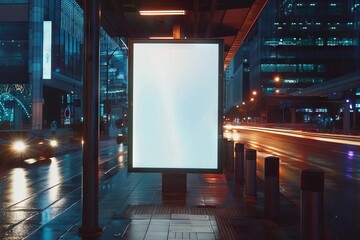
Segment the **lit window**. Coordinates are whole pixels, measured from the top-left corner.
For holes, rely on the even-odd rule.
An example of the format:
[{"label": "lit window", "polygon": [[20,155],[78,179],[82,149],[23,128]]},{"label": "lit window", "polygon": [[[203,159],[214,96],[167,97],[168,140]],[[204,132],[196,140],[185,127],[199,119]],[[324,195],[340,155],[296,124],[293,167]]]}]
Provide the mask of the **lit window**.
[{"label": "lit window", "polygon": [[284,79],[284,83],[294,84],[297,83],[297,80],[293,79]]}]

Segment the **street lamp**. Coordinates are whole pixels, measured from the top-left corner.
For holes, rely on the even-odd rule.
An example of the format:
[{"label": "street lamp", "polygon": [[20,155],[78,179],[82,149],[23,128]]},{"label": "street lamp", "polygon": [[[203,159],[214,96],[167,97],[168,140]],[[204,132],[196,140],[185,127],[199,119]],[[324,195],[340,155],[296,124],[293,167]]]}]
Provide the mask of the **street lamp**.
[{"label": "street lamp", "polygon": [[[274,80],[276,83],[280,83],[281,82],[282,87],[280,88],[284,89],[284,80],[280,80],[282,79],[278,76],[276,76],[275,75]],[[278,95],[280,93],[280,89],[276,89],[275,91]]]},{"label": "street lamp", "polygon": [[[110,120],[111,122],[110,116],[111,110],[111,106],[109,98],[109,75],[110,61],[115,54],[116,53],[120,50],[121,51],[123,55],[125,55],[124,50],[119,46],[117,42],[112,39],[113,45],[115,45],[115,49],[110,52],[109,45],[109,39],[107,39],[106,61],[106,83],[105,102],[104,107],[106,112],[105,115],[106,119],[106,123],[105,128],[104,130],[106,135],[109,136]],[[121,41],[125,46],[125,44],[121,39]]]},{"label": "street lamp", "polygon": [[109,130],[110,126],[109,121],[110,121],[109,116],[110,118],[110,111],[109,92],[109,69],[110,61],[111,59],[118,49],[119,48],[115,48],[109,55],[109,44],[107,44],[107,49],[106,68],[106,88],[105,99],[106,97],[105,103],[106,119],[105,132],[106,136],[109,136]]}]

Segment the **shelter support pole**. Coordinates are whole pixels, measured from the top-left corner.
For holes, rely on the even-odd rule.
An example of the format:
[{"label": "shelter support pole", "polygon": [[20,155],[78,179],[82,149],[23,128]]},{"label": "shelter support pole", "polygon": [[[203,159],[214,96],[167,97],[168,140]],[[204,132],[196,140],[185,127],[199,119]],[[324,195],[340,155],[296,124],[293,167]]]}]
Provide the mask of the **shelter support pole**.
[{"label": "shelter support pole", "polygon": [[89,0],[84,2],[84,14],[85,36],[84,40],[85,50],[84,73],[84,93],[83,91],[84,105],[83,154],[82,192],[82,225],[78,233],[85,239],[91,239],[96,237],[101,231],[98,225],[98,200],[99,168],[98,164],[99,146],[99,64],[99,46],[100,24],[100,0]]}]

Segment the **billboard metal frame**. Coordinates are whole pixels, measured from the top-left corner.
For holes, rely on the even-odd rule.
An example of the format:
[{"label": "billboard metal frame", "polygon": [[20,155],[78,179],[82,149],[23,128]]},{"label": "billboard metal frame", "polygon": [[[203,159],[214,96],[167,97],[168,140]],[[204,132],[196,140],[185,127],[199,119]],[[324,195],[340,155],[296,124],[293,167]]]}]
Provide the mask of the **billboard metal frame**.
[{"label": "billboard metal frame", "polygon": [[[222,173],[222,154],[223,124],[223,64],[224,60],[223,47],[223,41],[215,39],[165,39],[129,39],[129,56],[128,69],[129,67],[128,75],[129,83],[128,87],[129,99],[129,120],[128,125],[129,129],[128,144],[128,172],[157,172],[164,173],[168,172],[189,173]],[[217,137],[218,135],[217,144],[217,168],[163,168],[133,167],[133,129],[134,128],[133,121],[133,96],[134,78],[133,74],[134,68],[134,44],[138,43],[161,44],[161,43],[168,44],[217,44],[219,52],[218,55],[218,121]]]}]

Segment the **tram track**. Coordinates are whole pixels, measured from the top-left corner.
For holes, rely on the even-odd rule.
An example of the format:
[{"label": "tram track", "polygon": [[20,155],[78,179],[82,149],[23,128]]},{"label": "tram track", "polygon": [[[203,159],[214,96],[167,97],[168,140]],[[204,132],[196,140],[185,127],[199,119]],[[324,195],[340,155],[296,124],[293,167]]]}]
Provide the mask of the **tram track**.
[{"label": "tram track", "polygon": [[[0,208],[1,212],[4,215],[2,219],[7,219],[11,215],[16,216],[7,222],[3,222],[0,227],[0,239],[12,239],[15,237],[19,237],[19,230],[28,228],[29,226],[33,227],[32,231],[35,231],[56,217],[81,201],[81,180],[82,173],[81,164],[74,164],[75,166],[74,174],[58,183],[51,185],[32,194],[8,206]],[[123,168],[126,161],[125,155],[127,150],[119,151],[111,151],[111,146],[110,146],[100,152],[99,156],[99,184],[102,184]],[[69,164],[61,161],[71,161],[74,159],[66,159],[65,154],[57,156],[57,164]],[[52,196],[52,191],[62,193],[55,199],[49,201],[49,196]],[[35,202],[40,202],[45,205],[41,207],[31,207],[31,203]],[[116,160],[120,157],[124,159],[121,161]],[[35,182],[34,185],[39,184],[39,182]],[[33,169],[30,168],[27,170],[31,171]],[[47,181],[43,179],[39,181]]]}]

